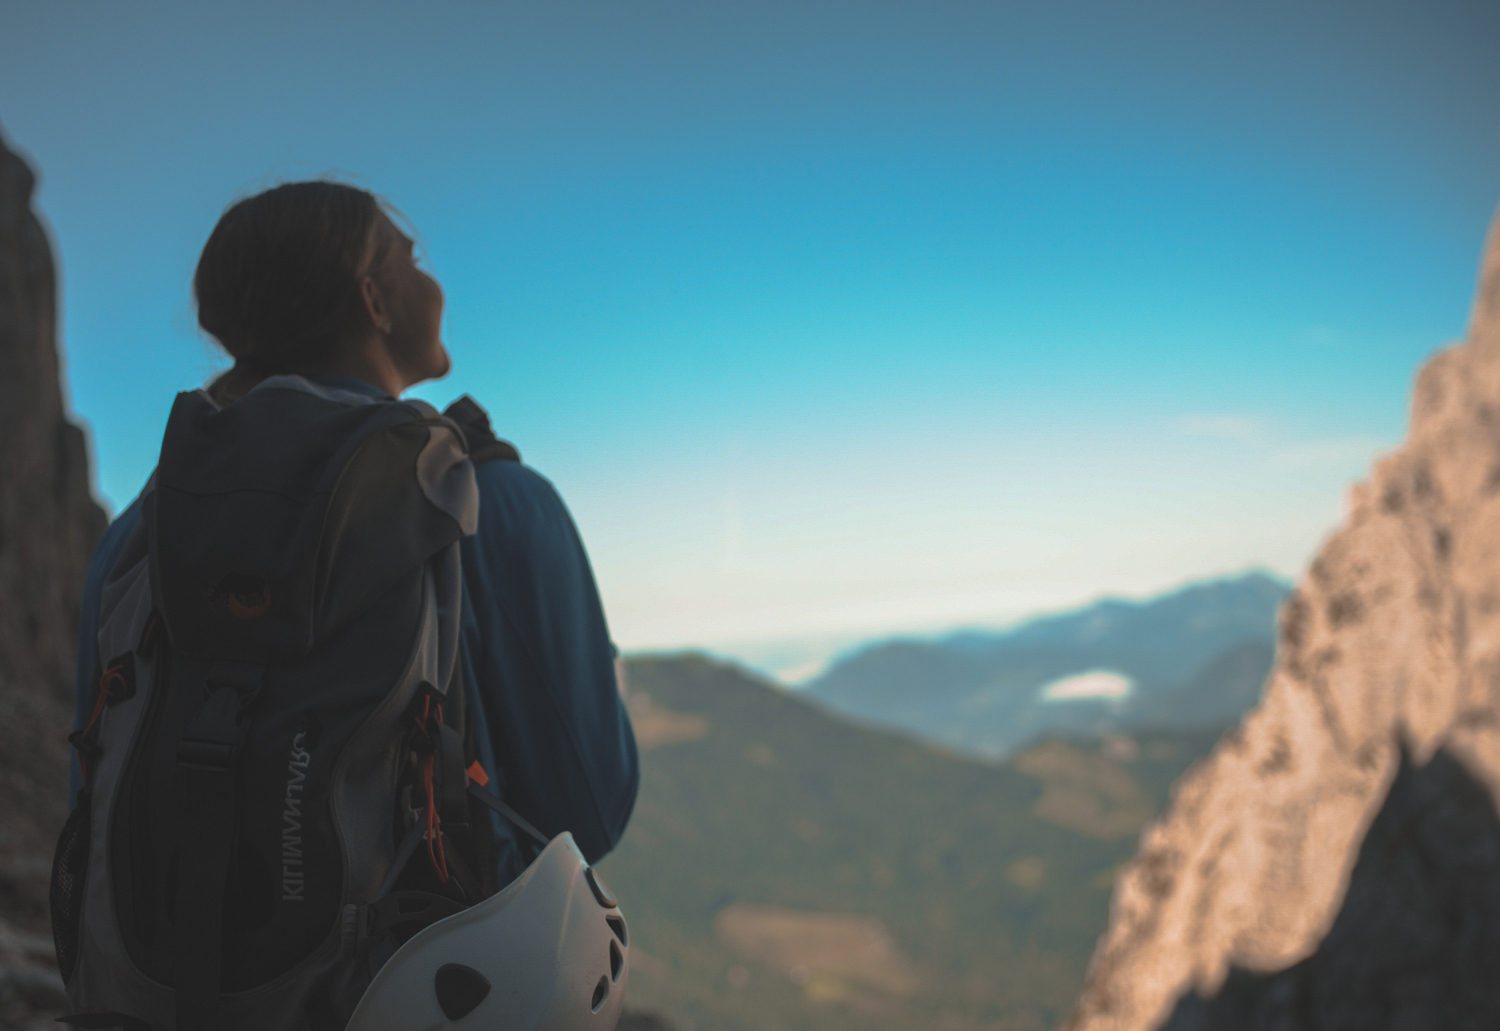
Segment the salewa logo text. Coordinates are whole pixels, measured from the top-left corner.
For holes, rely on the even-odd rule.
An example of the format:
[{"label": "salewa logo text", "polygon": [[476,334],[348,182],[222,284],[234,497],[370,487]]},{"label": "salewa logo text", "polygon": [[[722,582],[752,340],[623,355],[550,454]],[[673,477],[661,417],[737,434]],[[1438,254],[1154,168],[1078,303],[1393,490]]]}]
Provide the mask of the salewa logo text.
[{"label": "salewa logo text", "polygon": [[294,737],[288,769],[282,838],[282,901],[303,903],[304,897],[301,809],[307,769],[311,753],[302,747],[305,731]]}]

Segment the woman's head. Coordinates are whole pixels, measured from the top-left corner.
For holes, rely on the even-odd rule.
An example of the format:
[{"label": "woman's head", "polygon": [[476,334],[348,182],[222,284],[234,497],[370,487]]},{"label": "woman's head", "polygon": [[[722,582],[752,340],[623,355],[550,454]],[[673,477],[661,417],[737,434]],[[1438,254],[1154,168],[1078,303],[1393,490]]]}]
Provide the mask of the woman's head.
[{"label": "woman's head", "polygon": [[374,194],[330,181],[288,183],[237,202],[224,213],[205,244],[193,281],[200,325],[236,360],[236,365],[209,387],[219,403],[230,403],[271,374],[343,372],[366,378],[395,394],[415,382],[445,374],[449,363],[439,333],[442,308],[442,289],[415,265],[410,238],[397,229]]}]

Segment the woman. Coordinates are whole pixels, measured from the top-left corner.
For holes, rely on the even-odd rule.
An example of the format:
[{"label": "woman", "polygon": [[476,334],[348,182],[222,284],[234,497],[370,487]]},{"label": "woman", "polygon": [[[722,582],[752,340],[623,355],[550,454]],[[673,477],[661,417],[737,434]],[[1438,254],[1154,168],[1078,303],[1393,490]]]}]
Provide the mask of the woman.
[{"label": "woman", "polygon": [[[545,479],[519,462],[514,450],[492,438],[483,412],[468,402],[454,414],[494,460],[476,462],[478,531],[462,539],[462,611],[460,653],[470,744],[477,756],[468,771],[476,782],[503,785],[503,797],[549,839],[567,830],[590,863],[614,848],[625,828],[638,790],[635,740],[615,683],[614,657],[596,587],[580,539],[561,499]],[[416,262],[412,244],[369,192],[333,182],[288,183],[236,203],[221,218],[204,248],[193,280],[200,324],[236,362],[207,388],[218,409],[228,410],[270,376],[298,376],[321,390],[389,402],[414,384],[446,375],[451,363],[441,339],[443,290]],[[75,728],[84,737],[105,706],[96,638],[103,587],[143,514],[139,498],[111,525],[97,549],[86,586],[80,632]],[[491,886],[503,886],[522,872],[528,857],[511,822],[496,820]],[[433,861],[447,884],[447,865],[437,849]],[[75,760],[74,797],[86,778]]]}]

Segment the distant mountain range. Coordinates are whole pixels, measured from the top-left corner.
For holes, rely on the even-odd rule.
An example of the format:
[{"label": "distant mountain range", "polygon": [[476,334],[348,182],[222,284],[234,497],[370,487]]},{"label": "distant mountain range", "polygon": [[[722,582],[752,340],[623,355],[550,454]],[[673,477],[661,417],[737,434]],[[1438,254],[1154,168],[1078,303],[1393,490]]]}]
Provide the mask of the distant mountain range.
[{"label": "distant mountain range", "polygon": [[[983,758],[1005,756],[1027,742],[1054,735],[1095,736],[1144,728],[1191,729],[1222,727],[1234,723],[1256,702],[1274,659],[1275,613],[1291,587],[1261,572],[1197,583],[1145,601],[1104,600],[1077,610],[1035,619],[1003,632],[966,631],[933,641],[894,640],[873,644],[838,662],[804,688],[803,694],[841,715],[910,733]],[[1096,692],[1093,696],[1066,697],[1079,692]]]},{"label": "distant mountain range", "polygon": [[963,1031],[1040,1031],[1058,1022],[1078,996],[1094,941],[1105,926],[1113,875],[1134,852],[1137,833],[1164,806],[1171,782],[1217,740],[1217,731],[1171,732],[1038,744],[1001,763],[972,761],[899,735],[854,725],[808,703],[803,695],[697,655],[629,659],[629,704],[642,756],[642,790],[624,841],[601,865],[629,920],[633,960],[628,1005],[662,1013],[679,1031],[907,1031],[916,1027]]}]

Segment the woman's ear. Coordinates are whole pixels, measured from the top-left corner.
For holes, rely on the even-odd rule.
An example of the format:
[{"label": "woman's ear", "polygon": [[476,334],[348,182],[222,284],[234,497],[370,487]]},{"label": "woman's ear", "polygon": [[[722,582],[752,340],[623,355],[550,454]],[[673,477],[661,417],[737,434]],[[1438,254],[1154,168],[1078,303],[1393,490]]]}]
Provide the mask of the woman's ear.
[{"label": "woman's ear", "polygon": [[387,304],[379,285],[372,276],[364,276],[360,284],[360,295],[364,311],[371,325],[381,334],[390,334],[392,327],[392,323]]}]

